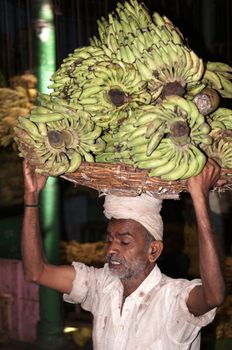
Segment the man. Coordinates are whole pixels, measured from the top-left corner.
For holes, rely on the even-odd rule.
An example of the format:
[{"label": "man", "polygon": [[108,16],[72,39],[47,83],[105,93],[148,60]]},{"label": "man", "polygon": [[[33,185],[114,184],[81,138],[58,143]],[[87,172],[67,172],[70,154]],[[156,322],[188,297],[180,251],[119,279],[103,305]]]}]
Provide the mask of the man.
[{"label": "man", "polygon": [[108,231],[108,263],[101,270],[86,266],[80,263],[75,263],[71,266],[53,266],[48,264],[43,253],[39,227],[39,215],[38,211],[39,195],[46,182],[46,178],[33,172],[27,161],[24,161],[25,193],[25,209],[22,238],[22,252],[26,279],[56,290],[63,293],[66,301],[81,304],[83,308],[89,311],[94,315],[93,340],[95,350],[163,350],[188,349],[195,350],[200,349],[200,329],[213,320],[215,313],[215,308],[223,303],[225,296],[225,284],[223,276],[223,261],[209,218],[209,207],[208,203],[209,189],[215,185],[220,175],[220,168],[212,161],[208,161],[201,174],[188,180],[188,188],[192,198],[198,226],[199,255],[201,280],[188,281],[183,279],[173,279],[161,274],[156,262],[162,251],[162,221],[160,216],[161,202],[148,196],[144,196],[133,198],[106,196],[105,203],[105,215],[109,218]]}]

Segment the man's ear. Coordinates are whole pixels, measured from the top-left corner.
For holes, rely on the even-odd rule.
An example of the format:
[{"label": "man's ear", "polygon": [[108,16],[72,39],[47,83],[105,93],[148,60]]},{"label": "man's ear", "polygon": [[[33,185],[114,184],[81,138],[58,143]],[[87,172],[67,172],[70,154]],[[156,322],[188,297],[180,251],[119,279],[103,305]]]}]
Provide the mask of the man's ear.
[{"label": "man's ear", "polygon": [[159,240],[156,240],[152,242],[150,246],[149,257],[149,261],[152,263],[156,261],[158,259],[162,252],[163,248],[163,241]]}]

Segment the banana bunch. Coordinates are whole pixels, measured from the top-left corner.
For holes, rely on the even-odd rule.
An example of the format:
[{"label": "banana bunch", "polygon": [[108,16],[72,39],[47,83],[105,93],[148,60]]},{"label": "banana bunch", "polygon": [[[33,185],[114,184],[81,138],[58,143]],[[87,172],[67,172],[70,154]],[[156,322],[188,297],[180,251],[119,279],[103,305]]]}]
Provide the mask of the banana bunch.
[{"label": "banana bunch", "polygon": [[152,95],[154,101],[160,97],[161,99],[168,95],[175,93],[181,96],[187,95],[192,96],[201,91],[206,86],[200,80],[204,72],[204,65],[202,60],[193,51],[183,44],[183,37],[179,30],[172,23],[166,16],[161,16],[156,12],[151,16],[143,4],[139,4],[136,0],[132,0],[123,4],[118,3],[115,12],[109,15],[108,21],[104,18],[98,21],[99,39],[95,39],[91,41],[92,44],[102,48],[107,56],[112,60],[116,59],[122,62],[133,64],[141,75],[142,79],[149,82],[148,89]]},{"label": "banana bunch", "polygon": [[21,156],[29,159],[30,163],[35,167],[37,172],[55,176],[61,175],[66,172],[73,172],[78,169],[82,161],[93,162],[95,154],[103,151],[105,147],[105,142],[99,137],[102,133],[101,127],[95,125],[89,114],[83,111],[78,111],[71,108],[67,105],[62,105],[63,100],[55,98],[50,99],[48,95],[43,94],[39,97],[42,104],[33,109],[28,118],[19,117],[19,123],[15,129],[15,139]]},{"label": "banana bunch", "polygon": [[232,67],[225,63],[219,62],[207,62],[206,64],[206,68],[204,73],[202,81],[219,92],[220,95],[225,98],[232,98]]},{"label": "banana bunch", "polygon": [[[163,102],[152,107],[143,112],[141,116],[135,124],[140,130],[144,129],[144,137],[149,140],[146,153],[148,157],[157,147],[162,139],[168,135],[174,144],[181,146],[185,145],[190,142],[195,145],[204,144],[209,144],[213,141],[209,135],[211,129],[204,116],[200,114],[195,104],[191,101],[176,95],[166,97]],[[137,145],[139,144],[139,140],[137,140]]]},{"label": "banana bunch", "polygon": [[74,240],[72,240],[68,242],[64,241],[61,242],[61,252],[63,259],[64,257],[65,262],[70,262],[77,261],[82,262],[88,265],[92,265],[97,266],[102,265],[105,263],[106,259],[106,254],[107,246],[104,242],[100,241],[92,243],[79,243],[81,242]]},{"label": "banana bunch", "polygon": [[144,49],[148,49],[152,43],[158,43],[160,39],[166,43],[170,41],[176,44],[182,44],[183,40],[183,36],[180,32],[166,16],[161,16],[156,12],[151,16],[149,12],[144,5],[135,0],[127,1],[124,4],[118,3],[114,13],[108,15],[108,22],[103,16],[98,22],[99,40],[95,37],[91,40],[91,44],[102,47],[105,51],[106,55],[110,57],[116,57],[121,61],[124,57],[126,63],[131,63],[132,58],[128,47],[133,46],[135,56],[137,57]]},{"label": "banana bunch", "polygon": [[15,126],[17,125],[19,116],[27,116],[30,112],[33,106],[30,102],[28,97],[24,89],[20,87],[16,87],[15,89],[7,88],[0,88],[0,147],[6,147],[13,143],[13,136],[14,132],[13,131]]},{"label": "banana bunch", "polygon": [[28,118],[21,118],[15,130],[15,137],[21,156],[29,158],[37,171],[57,176],[66,172],[74,172],[80,165],[82,161],[115,163],[120,162],[131,164],[140,169],[148,169],[150,176],[157,176],[170,181],[189,178],[201,172],[209,156],[219,148],[219,153],[224,155],[221,164],[230,164],[231,153],[225,149],[231,145],[231,141],[225,140],[226,147],[215,135],[220,130],[228,131],[232,129],[231,110],[219,107],[221,97],[232,97],[232,69],[229,65],[219,62],[208,62],[204,64],[201,58],[184,42],[183,35],[166,16],[162,16],[155,12],[151,15],[144,5],[137,0],[130,0],[118,4],[114,12],[110,14],[107,19],[102,17],[98,22],[99,37],[91,37],[89,46],[78,48],[63,61],[60,67],[52,76],[50,88],[54,91],[49,95],[42,94],[37,98],[40,104],[32,110]]},{"label": "banana bunch", "polygon": [[211,145],[207,145],[203,146],[203,150],[207,156],[213,159],[223,168],[228,169],[232,169],[232,110],[225,108],[220,107],[206,118],[211,127],[210,137],[211,136],[213,141]]},{"label": "banana bunch", "polygon": [[142,81],[140,75],[133,65],[126,64],[122,62],[116,63],[112,62],[112,63],[105,65],[98,64],[94,71],[95,78],[92,79],[86,82],[82,89],[82,91],[77,103],[81,105],[84,110],[92,114],[92,118],[96,124],[104,128],[114,129],[130,116],[131,111],[141,104],[149,104],[151,101],[151,95],[146,90],[147,85],[145,81]]},{"label": "banana bunch", "polygon": [[161,102],[165,97],[173,94],[181,96],[191,97],[200,92],[204,89],[205,84],[201,83],[200,80],[204,72],[204,65],[202,60],[191,50],[185,46],[171,43],[165,44],[162,41],[158,47],[154,47],[148,52],[144,51],[141,61],[137,61],[137,65],[140,72],[146,76],[148,80],[148,88],[152,96],[154,102]]},{"label": "banana bunch", "polygon": [[221,108],[219,108],[211,114],[208,117],[209,122],[212,129],[227,129],[232,130],[232,110],[227,108],[219,107]]},{"label": "banana bunch", "polygon": [[173,140],[167,137],[162,139],[157,148],[152,152],[150,156],[143,157],[137,158],[136,166],[141,169],[149,169],[149,176],[160,177],[165,180],[172,181],[186,179],[192,176],[195,176],[200,173],[205,165],[207,159],[203,152],[197,147],[193,144],[189,143],[181,147],[171,141]]},{"label": "banana bunch", "polygon": [[212,137],[213,141],[211,145],[205,146],[202,148],[207,156],[213,159],[223,168],[228,169],[232,169],[232,110],[225,108],[220,107],[215,111],[207,117],[207,118],[212,130],[211,129],[210,136]]},{"label": "banana bunch", "polygon": [[131,135],[128,139],[128,147],[130,148],[131,156],[135,166],[142,169],[150,169],[149,176],[159,176],[163,179],[170,180],[184,179],[198,174],[204,166],[206,161],[206,157],[201,149],[202,145],[212,143],[212,139],[209,135],[211,128],[199,111],[194,103],[178,96],[168,96],[163,102],[152,107],[143,112],[139,118],[137,115],[137,120],[134,125],[138,127],[136,131],[132,131]]},{"label": "banana bunch", "polygon": [[193,102],[178,96],[168,96],[163,102],[154,106],[150,105],[144,105],[139,108],[116,130],[106,133],[102,137],[107,145],[104,153],[97,156],[95,161],[102,162],[122,162],[133,165],[141,169],[149,169],[149,176],[159,176],[163,179],[173,181],[179,179],[184,179],[198,174],[202,169],[206,162],[206,158],[201,148],[203,145],[212,143],[212,137],[208,136],[211,129],[204,116],[200,114],[196,106]]},{"label": "banana bunch", "polygon": [[[129,125],[127,121],[126,123],[119,127],[119,128],[111,130],[107,132],[103,133],[102,138],[106,143],[106,147],[103,153],[96,156],[95,160],[96,162],[111,163],[123,162],[124,163],[133,165],[133,162],[131,158],[131,154],[128,145],[128,136],[130,135],[129,130]],[[134,125],[133,127],[132,125],[133,129],[135,129]]]},{"label": "banana bunch", "polygon": [[30,102],[34,102],[37,96],[37,88],[36,90],[37,79],[35,75],[30,73],[25,73],[25,74],[14,76],[9,79],[10,81],[10,87],[13,89],[17,89],[17,87],[20,87],[24,89],[25,91],[25,95],[27,95]]},{"label": "banana bunch", "polygon": [[232,129],[228,130],[222,129],[218,129],[215,133],[214,131],[213,138],[214,140],[211,146],[204,147],[204,150],[208,157],[214,159],[220,166],[221,167],[227,169],[232,169]]},{"label": "banana bunch", "polygon": [[83,84],[84,84],[94,76],[92,71],[94,66],[96,67],[100,62],[106,62],[110,63],[110,61],[105,55],[104,51],[100,47],[90,46],[85,46],[87,47],[78,48],[71,54],[66,58],[63,61],[59,68],[51,77],[52,84],[48,87],[53,90],[50,95],[65,98],[68,102],[71,98],[74,104],[77,97],[78,98],[81,93]]}]

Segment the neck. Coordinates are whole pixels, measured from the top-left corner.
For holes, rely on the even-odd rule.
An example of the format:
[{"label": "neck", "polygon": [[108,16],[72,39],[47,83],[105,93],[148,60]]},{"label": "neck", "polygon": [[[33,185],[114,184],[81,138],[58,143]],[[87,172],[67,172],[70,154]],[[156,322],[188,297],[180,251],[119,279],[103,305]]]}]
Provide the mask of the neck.
[{"label": "neck", "polygon": [[155,265],[151,265],[140,274],[137,276],[133,276],[129,278],[123,279],[121,279],[121,282],[123,286],[124,290],[124,296],[125,298],[134,292],[142,283],[150,273],[153,269]]}]

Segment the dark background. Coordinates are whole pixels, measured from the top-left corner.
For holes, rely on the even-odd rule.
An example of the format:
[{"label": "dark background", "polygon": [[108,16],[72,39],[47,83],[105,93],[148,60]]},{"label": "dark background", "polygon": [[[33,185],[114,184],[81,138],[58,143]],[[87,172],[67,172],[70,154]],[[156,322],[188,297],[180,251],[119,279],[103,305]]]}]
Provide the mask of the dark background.
[{"label": "dark background", "polygon": [[[224,62],[231,64],[232,60],[232,24],[231,20],[232,10],[232,4],[231,0],[145,0],[144,3],[151,11],[156,11],[167,16],[177,25],[188,40],[190,47],[194,49],[196,53],[205,59],[221,60]],[[1,47],[0,58],[0,69],[5,75],[6,79],[16,74],[21,74],[27,70],[33,71],[33,50],[32,39],[33,19],[31,14],[33,5],[37,0],[0,0],[0,43]],[[57,66],[58,68],[64,58],[77,47],[88,44],[89,37],[97,34],[97,19],[106,15],[115,8],[118,1],[114,0],[53,0],[53,5],[55,16],[56,37],[57,51]]]}]

